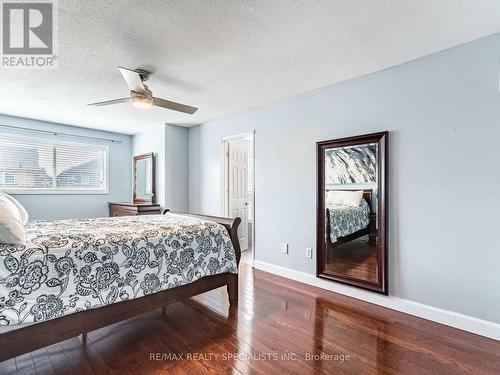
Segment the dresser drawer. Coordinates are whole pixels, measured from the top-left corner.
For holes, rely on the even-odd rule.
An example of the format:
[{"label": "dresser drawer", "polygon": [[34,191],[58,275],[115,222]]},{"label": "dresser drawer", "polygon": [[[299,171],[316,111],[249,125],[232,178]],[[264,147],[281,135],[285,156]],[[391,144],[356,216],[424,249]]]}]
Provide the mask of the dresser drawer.
[{"label": "dresser drawer", "polygon": [[109,216],[112,217],[126,216],[145,215],[149,215],[160,214],[161,212],[160,206],[155,204],[153,205],[149,205],[137,204],[137,205],[125,203],[109,203]]},{"label": "dresser drawer", "polygon": [[111,208],[110,209],[110,216],[114,217],[121,216],[130,216],[137,215],[137,210],[133,209],[126,209],[118,207],[113,207]]}]

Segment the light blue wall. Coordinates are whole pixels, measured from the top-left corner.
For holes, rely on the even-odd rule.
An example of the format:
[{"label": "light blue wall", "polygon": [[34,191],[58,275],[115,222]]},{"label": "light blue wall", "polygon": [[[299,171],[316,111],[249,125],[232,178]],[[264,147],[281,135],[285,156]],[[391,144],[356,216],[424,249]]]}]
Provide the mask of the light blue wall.
[{"label": "light blue wall", "polygon": [[[390,294],[395,296],[500,323],[500,279],[498,271],[500,263],[500,202],[498,192],[500,181],[500,96],[499,89],[500,34],[490,37],[367,76],[320,89],[258,109],[212,121],[189,130],[189,195],[191,211],[220,214],[221,184],[220,142],[223,137],[256,130],[256,164],[255,179],[256,219],[256,259],[315,275],[315,261],[305,258],[305,247],[315,247],[316,181],[315,143],[319,141],[386,130],[390,131],[390,177],[389,212]],[[290,244],[289,255],[283,255],[278,247],[282,241]]]},{"label": "light blue wall", "polygon": [[168,208],[174,211],[185,212],[189,211],[188,197],[188,129],[184,127],[168,124],[166,126],[166,163],[165,175],[166,197],[166,204]]},{"label": "light blue wall", "polygon": [[188,131],[189,129],[169,124],[160,124],[156,127],[133,135],[133,154],[136,155],[150,152],[154,152],[155,156],[155,188],[157,196],[156,202],[160,204],[162,208],[168,208],[175,211],[180,211],[184,212],[188,211]]},{"label": "light blue wall", "polygon": [[48,220],[57,219],[99,217],[108,216],[108,201],[129,201],[131,196],[131,136],[106,132],[40,121],[0,115],[0,124],[67,133],[71,134],[120,140],[122,143],[112,143],[63,137],[8,129],[0,127],[0,135],[15,136],[25,139],[82,142],[89,144],[105,145],[109,147],[109,194],[19,194],[15,196],[27,210],[31,220],[43,219]]}]

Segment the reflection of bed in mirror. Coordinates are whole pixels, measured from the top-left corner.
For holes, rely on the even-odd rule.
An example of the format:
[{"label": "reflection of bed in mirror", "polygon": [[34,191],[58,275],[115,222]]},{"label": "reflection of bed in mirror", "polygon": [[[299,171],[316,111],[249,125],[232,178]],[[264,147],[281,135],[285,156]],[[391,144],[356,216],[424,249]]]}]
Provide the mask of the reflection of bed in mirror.
[{"label": "reflection of bed in mirror", "polygon": [[[326,227],[327,231],[326,236],[327,247],[329,250],[333,246],[342,244],[367,235],[371,244],[375,244],[376,240],[376,216],[372,209],[372,199],[373,189],[363,189],[363,197],[359,206],[335,205],[326,205]],[[333,191],[358,191],[362,189],[351,190],[343,189],[330,189],[326,192]]]}]

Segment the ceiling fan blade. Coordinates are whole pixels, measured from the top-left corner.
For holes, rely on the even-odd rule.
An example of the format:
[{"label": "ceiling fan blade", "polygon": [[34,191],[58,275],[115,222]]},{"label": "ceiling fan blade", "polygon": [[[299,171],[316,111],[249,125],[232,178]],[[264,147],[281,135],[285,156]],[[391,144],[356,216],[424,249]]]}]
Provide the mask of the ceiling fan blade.
[{"label": "ceiling fan blade", "polygon": [[147,95],[147,93],[143,83],[140,76],[136,71],[121,67],[118,67],[122,75],[125,80],[131,91],[134,91],[141,94]]},{"label": "ceiling fan blade", "polygon": [[174,102],[159,98],[154,97],[153,100],[153,105],[165,108],[172,110],[189,114],[194,114],[198,109],[198,108],[185,105],[180,103]]},{"label": "ceiling fan blade", "polygon": [[90,103],[89,102],[88,106],[102,106],[121,103],[128,102],[130,102],[130,98],[128,97],[126,98],[115,99],[111,100],[98,102]]}]

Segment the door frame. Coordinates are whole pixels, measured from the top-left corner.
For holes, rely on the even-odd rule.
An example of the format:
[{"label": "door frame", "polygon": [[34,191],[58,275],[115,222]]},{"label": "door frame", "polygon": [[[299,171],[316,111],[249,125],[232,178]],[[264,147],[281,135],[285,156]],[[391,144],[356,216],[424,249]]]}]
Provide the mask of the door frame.
[{"label": "door frame", "polygon": [[249,163],[249,167],[251,164],[252,177],[251,175],[252,187],[252,192],[249,196],[251,202],[252,224],[252,229],[251,233],[252,239],[252,259],[251,266],[254,267],[256,245],[255,236],[255,158],[255,130],[221,138],[220,147],[221,177],[221,216],[229,216],[229,156],[227,153],[228,142],[233,140],[250,138],[250,149],[252,153],[252,157]]}]

